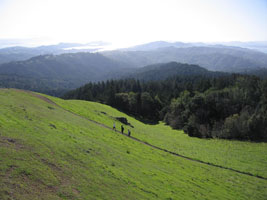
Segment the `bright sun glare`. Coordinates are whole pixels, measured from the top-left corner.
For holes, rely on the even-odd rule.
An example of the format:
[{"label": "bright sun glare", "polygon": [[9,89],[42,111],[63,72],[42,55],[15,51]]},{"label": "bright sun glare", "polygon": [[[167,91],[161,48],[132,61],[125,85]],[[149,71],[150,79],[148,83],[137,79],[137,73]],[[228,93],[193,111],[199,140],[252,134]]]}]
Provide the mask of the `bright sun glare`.
[{"label": "bright sun glare", "polygon": [[124,46],[158,40],[195,42],[236,41],[267,40],[267,0],[205,0],[201,1],[191,0],[137,0],[133,1],[127,0],[25,0],[4,0],[0,5],[0,38],[44,38],[51,41],[60,42],[75,42],[104,41],[111,42],[120,46]]}]

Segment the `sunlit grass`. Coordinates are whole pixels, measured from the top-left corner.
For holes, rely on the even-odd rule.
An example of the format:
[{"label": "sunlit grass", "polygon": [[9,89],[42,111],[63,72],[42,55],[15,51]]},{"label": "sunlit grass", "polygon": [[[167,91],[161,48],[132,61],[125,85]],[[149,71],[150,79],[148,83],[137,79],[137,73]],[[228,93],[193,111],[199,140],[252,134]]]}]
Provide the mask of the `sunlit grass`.
[{"label": "sunlit grass", "polygon": [[[10,90],[0,90],[0,199],[265,199],[267,195],[266,180],[260,179],[191,161],[171,155],[147,146],[115,132],[92,123],[84,118],[70,113],[61,108],[44,101],[27,93]],[[162,124],[154,126],[143,124],[127,116],[129,121],[134,127],[132,131],[134,136],[155,144],[175,149],[169,141],[179,139],[192,140],[178,131],[173,131]],[[121,113],[107,106],[95,103],[76,101],[64,101],[59,99],[51,98],[57,103],[67,109],[105,124],[112,126],[113,120],[111,116],[126,116]],[[168,140],[156,141],[166,132],[164,138],[172,137]],[[204,157],[209,158],[207,154],[203,153]],[[180,136],[172,136],[172,134],[180,134]],[[197,140],[196,144],[202,142]]]},{"label": "sunlit grass", "polygon": [[[134,126],[134,128],[128,127],[127,128],[131,129],[133,136],[152,144],[160,147],[180,154],[192,158],[234,169],[245,172],[251,173],[255,175],[259,175],[267,178],[267,143],[260,143],[231,140],[215,139],[202,139],[190,137],[182,131],[170,129],[172,127],[167,126],[162,122],[156,125],[149,125],[142,123],[131,117],[109,106],[93,102],[89,102],[76,100],[63,100],[56,98],[52,99],[61,106],[70,111],[86,117],[93,120],[107,125],[111,127],[114,120],[112,117],[126,117],[130,123]],[[117,121],[118,126],[121,124]],[[103,114],[104,111],[107,114]]]}]

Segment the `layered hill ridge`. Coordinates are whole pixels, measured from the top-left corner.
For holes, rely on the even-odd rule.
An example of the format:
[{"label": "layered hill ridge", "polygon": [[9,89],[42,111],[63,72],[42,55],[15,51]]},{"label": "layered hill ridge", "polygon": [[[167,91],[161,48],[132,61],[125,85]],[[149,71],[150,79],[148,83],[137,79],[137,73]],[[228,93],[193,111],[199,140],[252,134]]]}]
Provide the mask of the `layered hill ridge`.
[{"label": "layered hill ridge", "polygon": [[266,53],[267,46],[267,42],[266,41],[246,42],[226,42],[212,43],[196,42],[192,43],[178,42],[157,41],[156,41],[148,43],[139,45],[127,48],[126,50],[135,51],[147,51],[154,50],[159,48],[172,47],[180,48],[191,47],[211,47],[230,48],[234,48],[239,49],[243,48],[255,50],[260,51],[264,53]]},{"label": "layered hill ridge", "polygon": [[[29,59],[32,57],[49,54],[59,55],[60,54],[68,53],[87,52],[93,52],[100,48],[100,46],[107,45],[106,43],[102,42],[94,42],[86,44],[70,43],[61,43],[54,45],[50,45],[34,47],[13,46],[13,47],[0,48],[0,64],[5,63],[6,63],[13,61],[20,61]],[[0,41],[0,47],[1,45],[1,39]]]},{"label": "layered hill ridge", "polygon": [[91,82],[103,81],[108,79],[129,78],[128,77],[145,80],[163,80],[172,76],[178,75],[181,76],[195,76],[199,75],[204,76],[211,76],[216,74],[209,71],[204,68],[194,65],[173,62],[167,63],[163,63],[142,67],[144,68],[131,68],[131,65],[124,64],[121,62],[107,58],[100,54],[90,53],[78,53],[76,54],[46,55],[34,57],[26,61],[20,61],[8,63],[0,65],[0,87],[26,89],[41,92],[53,95],[59,96],[68,90],[74,89],[86,83]]},{"label": "layered hill ridge", "polygon": [[[191,65],[197,65],[211,71],[216,71],[254,74],[258,76],[266,76],[267,66],[267,54],[243,48],[218,45],[205,46],[205,44],[193,44],[177,42],[178,43],[170,43],[162,41],[148,44],[133,48],[95,53],[71,53],[56,55],[41,55],[22,61],[16,61],[5,63],[0,65],[0,87],[17,88],[31,90],[58,96],[62,95],[68,90],[74,89],[86,83],[126,77],[137,71],[139,78],[145,77],[149,69],[151,69],[150,74],[155,73],[155,69],[148,67],[141,70],[137,69],[150,65],[173,62],[184,63]],[[20,59],[19,55],[25,51],[27,53],[35,52],[42,54],[48,52],[58,54],[65,51],[59,51],[59,49],[76,44],[59,44],[61,45],[39,47],[35,49],[27,48],[18,47],[10,49],[11,53],[16,59]],[[166,78],[172,72],[173,68],[162,69],[162,77]],[[5,54],[9,55],[9,49],[0,49],[0,56]],[[158,79],[163,79],[158,74]],[[173,73],[178,73],[174,69]],[[18,53],[16,57],[16,50]]]},{"label": "layered hill ridge", "polygon": [[124,65],[96,53],[77,53],[75,54],[47,55],[37,56],[25,61],[12,62],[0,65],[0,74],[1,78],[0,85],[7,87],[14,87],[24,89],[28,89],[43,92],[47,90],[52,90],[61,89],[59,90],[73,89],[90,81],[96,81],[105,80],[111,77],[114,72],[125,67]]},{"label": "layered hill ridge", "polygon": [[142,68],[137,69],[135,72],[128,76],[128,77],[137,79],[142,80],[149,81],[154,80],[152,81],[160,80],[164,80],[168,78],[171,78],[175,76],[180,77],[205,76],[207,77],[218,76],[226,75],[226,73],[215,72],[209,71],[206,69],[197,65],[192,65],[181,63],[174,62],[170,62],[168,63],[162,63],[146,66]]},{"label": "layered hill ridge", "polygon": [[212,71],[235,72],[241,72],[258,69],[259,68],[267,68],[267,54],[247,49],[234,47],[217,46],[213,47],[207,47],[203,46],[193,47],[175,48],[177,47],[170,47],[158,48],[148,51],[117,51],[103,52],[103,55],[115,60],[122,62],[127,62],[132,65],[137,67],[141,67],[157,63],[166,63],[172,61],[183,63],[194,64],[198,65]]},{"label": "layered hill ridge", "polygon": [[117,68],[122,68],[121,64],[111,60],[99,54],[89,53],[78,53],[76,54],[48,55],[43,55],[32,58],[26,61],[21,61],[8,63],[0,65],[0,73],[8,75],[18,75],[26,77],[46,78],[57,79],[65,79],[74,80],[78,82],[84,80],[88,80],[97,81],[103,77],[108,75],[108,73]]},{"label": "layered hill ridge", "polygon": [[229,167],[256,175],[267,176],[263,160],[267,145],[233,141],[209,140],[200,143],[198,138],[193,139],[188,137],[180,131],[175,131],[161,124],[154,126],[144,124],[108,106],[92,102],[78,101],[66,101],[56,98],[19,90],[0,89],[0,105],[1,109],[0,118],[0,177],[0,195],[1,199],[58,199],[168,199],[186,199],[243,198],[264,199],[266,195],[266,180],[203,164],[177,157],[140,143],[104,127],[91,122],[92,120],[104,125],[111,127],[115,119],[118,128],[121,124],[115,117],[126,117],[134,128],[124,125],[126,129],[131,129],[133,137],[186,156]]}]

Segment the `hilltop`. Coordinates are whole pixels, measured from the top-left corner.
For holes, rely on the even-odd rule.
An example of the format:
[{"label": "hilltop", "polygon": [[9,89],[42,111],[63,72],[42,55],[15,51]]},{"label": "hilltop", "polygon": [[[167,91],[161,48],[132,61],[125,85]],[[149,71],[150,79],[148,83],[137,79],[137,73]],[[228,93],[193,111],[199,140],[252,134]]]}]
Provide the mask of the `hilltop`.
[{"label": "hilltop", "polygon": [[133,78],[140,80],[149,81],[154,80],[152,81],[163,80],[176,76],[181,77],[213,77],[227,75],[226,73],[214,72],[208,70],[204,68],[197,65],[192,65],[181,63],[174,62],[170,62],[168,63],[160,63],[146,66],[138,69],[131,73],[131,75],[126,75],[126,77]]},{"label": "hilltop", "polygon": [[[147,125],[108,106],[97,103],[73,100],[66,100],[26,91],[10,89],[0,89],[0,197],[0,199],[7,199],[145,199],[265,199],[267,195],[266,184],[267,175],[265,162],[267,153],[266,143],[256,143],[220,140],[201,140],[197,138],[190,138],[181,131],[173,130],[163,124],[153,125]],[[124,125],[126,129],[130,128],[132,132],[132,138],[110,130],[114,120],[118,128],[122,124],[114,117],[125,117],[132,126]],[[174,156],[171,152],[181,156]]]}]

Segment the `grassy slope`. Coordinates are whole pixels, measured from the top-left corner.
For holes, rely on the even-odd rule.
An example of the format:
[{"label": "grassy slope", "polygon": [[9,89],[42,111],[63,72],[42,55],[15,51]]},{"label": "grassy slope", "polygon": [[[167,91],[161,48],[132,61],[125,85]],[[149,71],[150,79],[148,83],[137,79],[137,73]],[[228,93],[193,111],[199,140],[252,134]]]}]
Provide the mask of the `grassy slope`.
[{"label": "grassy slope", "polygon": [[[77,116],[27,93],[11,90],[0,90],[0,199],[205,199],[265,199],[267,195],[266,185],[267,181],[187,160],[154,149],[90,122],[82,117]],[[71,109],[78,108],[74,111],[111,125],[112,119],[101,115],[100,111],[104,111],[113,116],[122,114],[115,110],[103,105],[88,102],[68,101],[52,98],[62,106]],[[174,132],[161,125],[155,127],[141,124],[131,118],[130,122],[134,125],[133,135],[149,139],[145,134],[153,134],[153,129],[179,134],[179,132]],[[167,142],[166,147],[172,147]],[[155,141],[158,136],[155,134]]]},{"label": "grassy slope", "polygon": [[[185,156],[226,167],[232,168],[241,171],[251,173],[255,175],[259,175],[267,178],[267,143],[257,143],[238,141],[233,141],[218,139],[202,139],[189,137],[181,131],[173,130],[168,126],[166,126],[162,123],[155,125],[146,125],[125,114],[114,109],[112,107],[97,103],[74,100],[69,100],[65,101],[57,98],[49,97],[58,104],[66,109],[88,118],[105,124],[111,127],[114,121],[112,117],[120,116],[127,117],[128,121],[135,127],[131,128],[133,136],[149,143]],[[101,113],[101,111],[107,113],[107,115]]]}]

